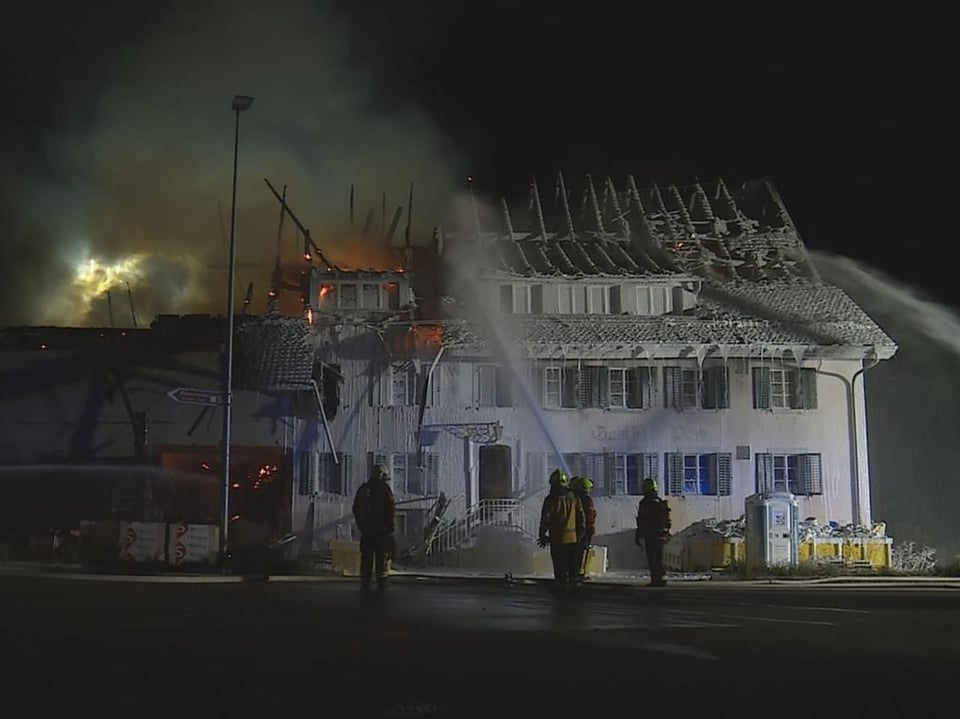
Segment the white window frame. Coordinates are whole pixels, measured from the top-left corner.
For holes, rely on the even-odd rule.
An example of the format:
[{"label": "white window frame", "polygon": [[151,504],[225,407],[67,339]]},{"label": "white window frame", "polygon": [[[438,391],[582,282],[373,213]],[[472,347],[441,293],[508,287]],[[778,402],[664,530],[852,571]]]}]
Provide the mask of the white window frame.
[{"label": "white window frame", "polygon": [[513,314],[520,314],[527,315],[531,313],[531,290],[530,285],[518,284],[513,285]]},{"label": "white window frame", "polygon": [[[608,367],[607,399],[610,409],[627,409],[627,368],[623,367]],[[620,389],[615,389],[618,385]]]},{"label": "white window frame", "polygon": [[[603,285],[591,285],[586,287],[586,314],[597,315],[604,315],[609,314],[609,299],[607,287]],[[599,299],[600,308],[594,307],[597,299]]]},{"label": "white window frame", "polygon": [[393,452],[389,454],[390,462],[391,478],[393,482],[394,492],[400,494],[407,494],[407,485],[408,481],[407,476],[409,469],[408,459],[409,455],[403,452]]},{"label": "white window frame", "polygon": [[[407,368],[396,368],[391,366],[389,372],[390,406],[410,406],[416,402],[411,402],[411,395],[415,393],[415,383],[412,389],[410,385],[414,376],[411,370]],[[402,402],[397,402],[398,396],[398,379],[402,378],[403,392]]]},{"label": "white window frame", "polygon": [[[786,492],[795,493],[794,489],[799,488],[800,484],[800,454],[773,454],[772,481],[773,491],[778,492]],[[794,466],[790,467],[792,458]]]},{"label": "white window frame", "polygon": [[792,402],[796,392],[796,384],[799,380],[798,373],[791,368],[769,368],[769,375],[770,379],[769,386],[769,409],[793,409]]},{"label": "white window frame", "polygon": [[[560,409],[562,406],[563,395],[562,390],[562,380],[563,368],[556,366],[543,367],[544,376],[542,406],[546,409]],[[555,386],[555,401],[551,401],[552,386]]]}]

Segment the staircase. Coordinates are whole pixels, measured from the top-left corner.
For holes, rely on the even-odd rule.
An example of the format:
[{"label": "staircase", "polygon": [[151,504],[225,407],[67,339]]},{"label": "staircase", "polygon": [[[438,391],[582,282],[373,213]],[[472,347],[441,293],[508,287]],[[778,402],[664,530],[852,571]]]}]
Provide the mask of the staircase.
[{"label": "staircase", "polygon": [[466,508],[440,526],[425,549],[425,555],[441,555],[445,552],[464,547],[477,537],[480,532],[487,528],[498,528],[502,530],[513,531],[525,538],[530,539],[536,538],[539,527],[539,503],[531,502],[531,498],[523,499],[490,499],[482,500],[475,506]]}]

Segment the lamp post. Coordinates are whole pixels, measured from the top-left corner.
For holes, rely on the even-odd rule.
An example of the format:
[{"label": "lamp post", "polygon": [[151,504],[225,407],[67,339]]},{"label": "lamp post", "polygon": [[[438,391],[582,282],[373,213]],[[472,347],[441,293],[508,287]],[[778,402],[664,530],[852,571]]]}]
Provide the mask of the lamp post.
[{"label": "lamp post", "polygon": [[229,507],[231,476],[230,470],[231,450],[232,396],[235,285],[234,280],[236,260],[235,232],[237,211],[237,174],[240,113],[249,109],[253,101],[253,97],[237,95],[233,98],[232,109],[235,114],[235,134],[233,164],[231,221],[230,226],[229,257],[227,284],[227,341],[223,398],[224,410],[223,414],[222,451],[223,482],[222,510],[219,552],[221,567],[225,572],[228,567],[228,538],[230,518]]}]

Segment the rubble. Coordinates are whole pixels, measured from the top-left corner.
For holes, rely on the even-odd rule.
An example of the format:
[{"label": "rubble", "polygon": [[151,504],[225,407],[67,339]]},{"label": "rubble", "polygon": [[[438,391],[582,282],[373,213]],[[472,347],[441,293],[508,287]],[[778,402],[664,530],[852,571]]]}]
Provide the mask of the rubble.
[{"label": "rubble", "polygon": [[907,541],[893,545],[891,556],[891,568],[896,571],[916,573],[923,573],[932,571],[936,566],[936,550],[912,541]]},{"label": "rubble", "polygon": [[[808,517],[799,524],[799,541],[804,542],[813,540],[886,538],[886,523],[877,522],[870,526],[850,524],[842,525],[833,521],[821,525],[816,518]],[[745,517],[732,520],[720,520],[713,518],[701,520],[690,525],[679,533],[680,537],[686,540],[692,540],[714,536],[726,539],[742,539],[745,535]]]}]

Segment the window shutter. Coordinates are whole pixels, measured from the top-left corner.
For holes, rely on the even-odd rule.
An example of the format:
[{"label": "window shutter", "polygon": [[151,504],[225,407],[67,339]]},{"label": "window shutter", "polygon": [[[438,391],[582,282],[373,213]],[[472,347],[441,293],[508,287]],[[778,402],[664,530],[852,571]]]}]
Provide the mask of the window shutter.
[{"label": "window shutter", "polygon": [[579,370],[575,367],[566,367],[561,370],[561,407],[569,408],[577,407],[578,390],[579,386]]},{"label": "window shutter", "polygon": [[430,496],[436,496],[439,492],[439,454],[431,451],[424,454],[425,468],[425,484],[424,489],[426,494]]},{"label": "window shutter", "polygon": [[641,408],[645,406],[643,402],[643,388],[641,371],[645,368],[637,367],[626,369],[626,406],[630,408]]},{"label": "window shutter", "polygon": [[703,373],[704,386],[703,395],[704,399],[703,408],[708,409],[729,409],[728,371],[725,366],[706,368]]},{"label": "window shutter", "polygon": [[383,368],[375,363],[371,362],[368,367],[368,379],[370,391],[369,394],[369,403],[371,407],[384,406],[383,395],[384,384],[383,379]]},{"label": "window shutter", "polygon": [[596,368],[597,396],[597,406],[604,408],[609,408],[609,368],[604,366]]},{"label": "window shutter", "polygon": [[731,453],[718,453],[714,455],[715,459],[715,477],[713,481],[718,496],[730,496],[732,493],[732,457]]},{"label": "window shutter", "polygon": [[821,454],[809,453],[799,455],[800,490],[803,495],[821,495],[822,493]]},{"label": "window shutter", "polygon": [[545,406],[545,366],[533,363],[529,367],[529,375],[531,379],[530,386],[535,400],[541,408]]},{"label": "window shutter", "polygon": [[683,494],[683,480],[684,476],[683,453],[666,453],[666,464],[667,480],[665,489],[669,495],[680,496]]},{"label": "window shutter", "polygon": [[800,382],[801,402],[800,406],[804,409],[817,409],[818,404],[817,383],[817,375],[816,370],[809,368],[800,369]]},{"label": "window shutter", "polygon": [[406,396],[406,406],[418,406],[420,399],[417,393],[417,372],[412,369],[406,369],[404,370],[406,378],[405,382]]},{"label": "window shutter", "polygon": [[644,453],[642,456],[642,475],[641,480],[649,477],[658,480],[659,476],[658,457],[657,453]]},{"label": "window shutter", "polygon": [[312,495],[315,485],[314,472],[316,464],[314,458],[314,454],[312,451],[300,452],[298,467],[298,494],[302,496]]},{"label": "window shutter", "polygon": [[602,479],[604,495],[611,496],[617,494],[617,479],[616,454],[612,453],[605,453],[603,460],[603,467],[604,471]]},{"label": "window shutter", "polygon": [[494,404],[499,407],[511,407],[515,404],[513,396],[513,377],[511,371],[505,367],[497,366],[494,371],[495,385],[494,392],[495,396],[495,400]]},{"label": "window shutter", "polygon": [[477,367],[476,375],[477,379],[477,389],[476,402],[479,407],[495,407],[495,401],[496,373],[496,367],[492,365],[481,365]]},{"label": "window shutter", "polygon": [[[416,453],[408,453],[406,456],[407,493],[414,495],[424,495],[424,483],[425,466],[418,466]],[[424,465],[426,464],[424,459]]]},{"label": "window shutter", "polygon": [[674,408],[678,409],[682,408],[682,375],[681,368],[677,367],[666,367],[663,369],[664,379],[664,406],[670,408]]},{"label": "window shutter", "polygon": [[544,454],[539,452],[528,452],[526,455],[526,493],[529,494],[540,491],[546,484],[547,474],[546,458]]},{"label": "window shutter", "polygon": [[757,453],[755,473],[756,477],[756,489],[757,493],[761,493],[773,491],[773,482],[774,478],[773,467],[773,455],[768,453]]},{"label": "window shutter", "polygon": [[769,368],[758,367],[753,369],[753,405],[754,409],[766,409],[770,408],[770,372]]},{"label": "window shutter", "polygon": [[640,406],[643,408],[650,408],[655,405],[656,383],[656,368],[651,366],[643,366],[639,370],[641,385],[641,402]]}]

